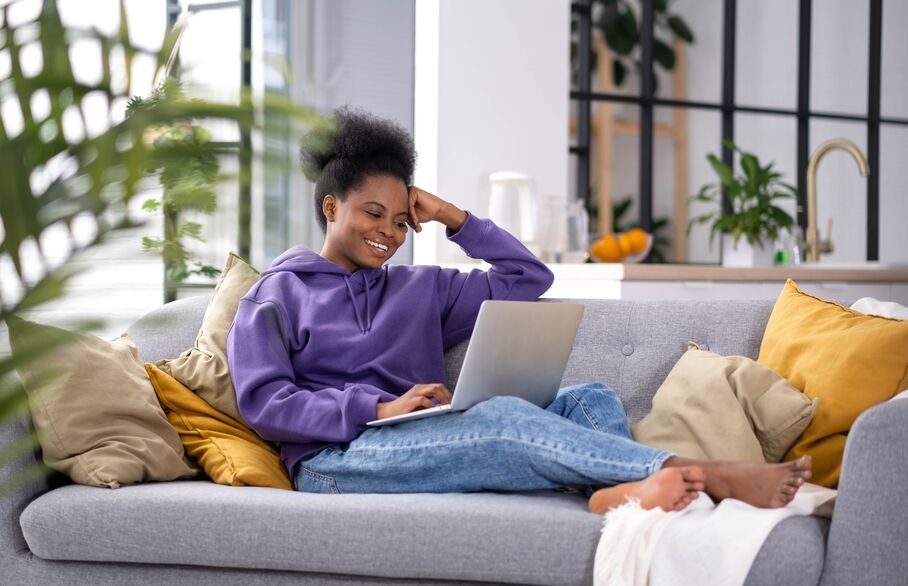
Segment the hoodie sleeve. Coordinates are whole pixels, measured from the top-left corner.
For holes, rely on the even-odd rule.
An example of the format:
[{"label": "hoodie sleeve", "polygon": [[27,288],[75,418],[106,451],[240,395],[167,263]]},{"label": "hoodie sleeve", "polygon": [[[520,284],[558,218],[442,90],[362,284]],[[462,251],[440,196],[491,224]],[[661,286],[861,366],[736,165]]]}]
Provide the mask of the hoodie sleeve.
[{"label": "hoodie sleeve", "polygon": [[467,219],[458,232],[445,231],[449,240],[459,245],[469,257],[482,259],[492,266],[488,271],[477,269],[465,273],[454,269],[442,269],[438,275],[437,292],[441,303],[443,343],[445,349],[467,338],[472,331],[481,303],[488,299],[528,301],[536,300],[549,289],[554,279],[552,272],[515,237],[489,220],[477,217],[467,211]]},{"label": "hoodie sleeve", "polygon": [[371,385],[347,383],[343,389],[327,388],[314,391],[301,388],[296,385],[294,371],[290,358],[291,339],[285,326],[288,322],[282,309],[274,302],[243,299],[240,303],[233,325],[229,333],[227,349],[229,369],[236,391],[238,408],[251,427],[264,439],[277,442],[349,442],[366,429],[366,423],[376,418],[378,401],[395,400],[396,396]]}]

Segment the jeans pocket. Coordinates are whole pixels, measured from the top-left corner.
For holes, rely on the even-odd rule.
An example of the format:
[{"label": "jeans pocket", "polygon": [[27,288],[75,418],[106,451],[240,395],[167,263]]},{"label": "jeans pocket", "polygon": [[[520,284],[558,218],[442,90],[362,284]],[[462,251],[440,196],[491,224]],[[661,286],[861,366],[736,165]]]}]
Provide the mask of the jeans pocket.
[{"label": "jeans pocket", "polygon": [[297,491],[312,493],[331,494],[339,494],[335,480],[333,477],[321,474],[313,471],[300,464],[295,481]]}]

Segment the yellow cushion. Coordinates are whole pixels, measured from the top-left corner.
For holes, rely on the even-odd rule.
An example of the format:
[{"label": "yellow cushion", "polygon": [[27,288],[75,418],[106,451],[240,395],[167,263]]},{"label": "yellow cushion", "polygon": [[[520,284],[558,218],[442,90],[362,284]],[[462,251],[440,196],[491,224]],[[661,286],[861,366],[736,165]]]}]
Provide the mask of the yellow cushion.
[{"label": "yellow cushion", "polygon": [[834,488],[838,482],[847,434],[858,415],[871,406],[886,401],[908,385],[908,322],[864,314],[802,292],[790,278],[778,298],[769,319],[761,345],[758,362],[767,366],[788,380],[811,399],[820,398],[816,414],[810,424],[785,457],[789,461],[807,453],[813,456],[813,483]]},{"label": "yellow cushion", "polygon": [[170,423],[177,431],[187,454],[196,460],[210,478],[216,483],[237,486],[260,486],[293,490],[292,484],[277,451],[245,425],[215,409],[174,378],[152,364],[146,363],[145,367],[159,400]]}]

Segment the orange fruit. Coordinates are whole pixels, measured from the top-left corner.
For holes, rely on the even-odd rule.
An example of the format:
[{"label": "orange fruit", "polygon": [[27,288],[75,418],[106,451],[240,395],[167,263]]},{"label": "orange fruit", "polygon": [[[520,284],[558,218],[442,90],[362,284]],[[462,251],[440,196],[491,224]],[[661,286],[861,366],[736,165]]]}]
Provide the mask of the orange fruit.
[{"label": "orange fruit", "polygon": [[598,260],[605,262],[619,262],[625,255],[622,251],[617,237],[613,234],[607,234],[594,242],[591,248],[592,255]]},{"label": "orange fruit", "polygon": [[618,236],[618,243],[622,253],[622,256],[626,256],[632,252],[632,243],[627,233],[620,233]]},{"label": "orange fruit", "polygon": [[639,227],[637,228],[633,228],[624,234],[627,238],[629,242],[630,250],[633,254],[639,254],[645,251],[648,240],[648,235],[646,231]]}]

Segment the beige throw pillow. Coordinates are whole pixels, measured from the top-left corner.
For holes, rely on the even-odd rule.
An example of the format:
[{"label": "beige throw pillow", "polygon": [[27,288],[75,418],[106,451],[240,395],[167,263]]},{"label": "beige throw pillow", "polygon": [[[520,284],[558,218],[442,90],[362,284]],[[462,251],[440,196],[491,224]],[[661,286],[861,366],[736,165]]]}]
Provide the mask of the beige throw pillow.
[{"label": "beige throw pillow", "polygon": [[178,358],[158,361],[156,366],[183,384],[216,409],[241,422],[246,423],[237,406],[236,393],[229,374],[226,351],[228,331],[235,317],[239,301],[259,278],[260,273],[231,251],[224,269],[217,283],[211,300],[207,308],[193,348],[185,351]]},{"label": "beige throw pillow", "polygon": [[652,411],[632,428],[632,434],[638,442],[672,451],[680,456],[709,459],[729,459],[756,462],[779,462],[810,422],[815,413],[817,400],[811,400],[770,369],[746,357],[736,356],[725,357],[701,350],[691,342],[688,350],[676,364],[654,396]]},{"label": "beige throw pillow", "polygon": [[89,334],[75,333],[11,317],[8,322],[13,355],[26,356],[35,348],[69,335],[71,339],[37,360],[21,364],[17,369],[28,396],[29,407],[42,449],[44,464],[67,475],[76,483],[112,488],[147,481],[162,481],[197,477],[201,471],[185,454],[179,437],[162,410],[134,343],[126,334],[110,342]]}]

